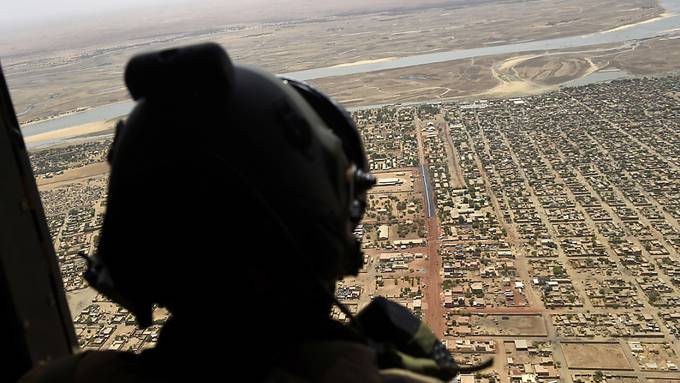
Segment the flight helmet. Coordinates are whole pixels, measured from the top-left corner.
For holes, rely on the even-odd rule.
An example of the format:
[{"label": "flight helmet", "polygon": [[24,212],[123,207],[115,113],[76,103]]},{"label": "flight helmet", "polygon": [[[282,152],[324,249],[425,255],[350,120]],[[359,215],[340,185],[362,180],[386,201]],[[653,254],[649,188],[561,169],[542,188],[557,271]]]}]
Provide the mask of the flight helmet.
[{"label": "flight helmet", "polygon": [[233,64],[224,50],[217,44],[209,43],[143,54],[132,58],[125,71],[126,86],[137,105],[125,121],[118,124],[108,159],[111,167],[107,206],[97,253],[88,259],[89,267],[84,276],[93,287],[133,312],[142,327],[150,325],[152,305],[178,306],[194,292],[185,285],[204,280],[210,281],[206,288],[220,288],[220,272],[226,264],[244,266],[245,275],[258,268],[271,275],[296,272],[320,286],[331,286],[342,277],[357,274],[364,262],[359,241],[352,233],[360,221],[366,208],[366,192],[375,184],[357,127],[344,109],[309,84],[289,78],[280,78],[257,69]]}]

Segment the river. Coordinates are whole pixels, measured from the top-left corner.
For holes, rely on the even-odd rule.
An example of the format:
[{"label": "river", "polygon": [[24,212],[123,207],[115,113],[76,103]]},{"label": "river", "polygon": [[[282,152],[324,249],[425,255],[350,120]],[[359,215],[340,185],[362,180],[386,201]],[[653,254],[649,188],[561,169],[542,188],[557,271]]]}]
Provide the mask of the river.
[{"label": "river", "polygon": [[[646,39],[671,33],[680,29],[680,0],[661,0],[661,5],[672,15],[625,28],[617,28],[609,31],[592,33],[576,36],[542,40],[526,41],[516,43],[410,56],[388,61],[377,62],[346,66],[335,66],[287,73],[283,75],[303,80],[308,80],[415,66],[483,56],[508,54],[535,51],[565,49]],[[82,112],[26,125],[22,129],[25,136],[29,136],[93,122],[116,118],[127,115],[134,105],[132,100],[95,107]],[[616,78],[613,74],[594,76],[575,83],[579,85],[604,79],[609,80]]]}]

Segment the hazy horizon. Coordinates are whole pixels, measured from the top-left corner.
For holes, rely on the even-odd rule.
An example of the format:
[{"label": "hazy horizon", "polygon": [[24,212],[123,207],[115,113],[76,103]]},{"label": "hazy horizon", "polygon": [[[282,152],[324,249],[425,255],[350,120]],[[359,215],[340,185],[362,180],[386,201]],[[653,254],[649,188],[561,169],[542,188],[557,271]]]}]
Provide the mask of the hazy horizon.
[{"label": "hazy horizon", "polygon": [[245,21],[257,21],[259,14],[264,19],[277,15],[283,18],[294,17],[296,12],[302,18],[312,13],[318,14],[341,12],[352,12],[353,8],[360,9],[379,10],[383,7],[413,8],[425,5],[439,4],[443,5],[459,3],[486,3],[492,0],[479,1],[471,0],[428,0],[416,1],[394,0],[375,0],[368,3],[355,0],[331,0],[320,3],[313,0],[250,0],[246,2],[235,0],[119,0],[112,2],[101,0],[64,0],[58,4],[48,0],[23,0],[25,1],[3,4],[0,16],[0,28],[6,30],[24,29],[27,25],[38,26],[47,24],[64,23],[79,19],[83,20],[90,16],[105,16],[150,7],[169,10],[182,3],[182,10],[189,9],[193,11],[212,8],[232,20],[238,20],[241,15]]},{"label": "hazy horizon", "polygon": [[188,0],[118,0],[114,2],[99,0],[63,0],[57,4],[48,0],[26,0],[19,2],[6,3],[2,5],[2,13],[0,13],[0,24],[5,30],[20,29],[26,25],[37,26],[61,21],[65,21],[92,16],[96,16],[108,13],[152,6],[192,2]]},{"label": "hazy horizon", "polygon": [[57,6],[46,0],[27,0],[3,6],[0,16],[0,55],[6,58],[48,50],[76,49],[100,43],[112,42],[176,32],[202,30],[230,24],[268,22],[331,16],[354,13],[375,12],[436,6],[446,6],[471,3],[476,5],[495,1],[487,0],[373,0],[368,4],[363,0],[332,0],[321,2],[314,0],[250,0],[246,2],[232,0],[120,0],[112,4],[101,0],[66,0]]}]

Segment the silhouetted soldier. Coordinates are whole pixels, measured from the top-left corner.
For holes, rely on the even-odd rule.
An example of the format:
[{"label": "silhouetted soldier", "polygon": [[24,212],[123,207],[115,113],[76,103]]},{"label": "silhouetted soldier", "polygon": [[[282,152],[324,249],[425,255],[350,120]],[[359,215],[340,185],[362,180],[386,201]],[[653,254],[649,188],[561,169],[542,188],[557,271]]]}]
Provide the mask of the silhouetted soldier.
[{"label": "silhouetted soldier", "polygon": [[142,328],[151,325],[153,305],[165,306],[172,314],[162,329],[156,347],[137,354],[122,352],[85,352],[32,371],[23,381],[35,382],[279,381],[286,382],[328,382],[437,381],[454,377],[457,370],[448,353],[427,328],[401,306],[379,298],[346,326],[330,318],[336,280],[357,274],[363,263],[360,245],[352,233],[364,213],[367,190],[374,184],[358,132],[346,111],[305,83],[281,79],[255,69],[232,65],[225,52],[217,45],[205,44],[133,57],[126,70],[126,83],[137,104],[127,121],[118,125],[109,159],[111,170],[107,208],[97,254],[90,258],[86,279],[96,289],[132,312]]}]

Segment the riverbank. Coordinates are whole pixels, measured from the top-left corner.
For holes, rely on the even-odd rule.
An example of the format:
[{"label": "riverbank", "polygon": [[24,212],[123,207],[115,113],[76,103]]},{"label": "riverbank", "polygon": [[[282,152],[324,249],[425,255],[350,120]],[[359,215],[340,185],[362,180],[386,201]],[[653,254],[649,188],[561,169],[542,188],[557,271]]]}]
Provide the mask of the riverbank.
[{"label": "riverbank", "polygon": [[[475,48],[408,56],[391,56],[380,59],[349,62],[328,67],[285,73],[285,76],[314,81],[320,88],[349,106],[363,106],[447,99],[485,95],[497,97],[535,94],[555,89],[562,83],[587,78],[599,69],[607,68],[610,62],[615,63],[614,67],[627,71],[626,64],[615,55],[602,62],[598,61],[585,72],[575,70],[573,74],[557,81],[540,79],[536,81],[529,77],[513,74],[515,65],[510,65],[511,71],[505,74],[493,69],[501,60],[514,60],[518,56],[533,55],[537,52],[541,55],[563,55],[565,51],[582,48],[587,50],[600,46],[624,46],[631,41],[646,41],[656,36],[675,36],[673,30],[680,29],[680,17],[675,13],[680,7],[680,0],[665,0],[661,3],[667,10],[662,16],[625,25],[602,32],[553,39],[528,41]],[[127,115],[134,105],[132,100],[93,108],[85,112],[24,127],[23,131],[26,137]],[[633,74],[649,74],[653,71],[645,67],[643,71],[629,70]],[[589,60],[591,55],[585,54],[577,66],[584,67],[583,60]],[[563,68],[554,69],[555,73],[569,67],[569,63],[564,64],[556,60]],[[667,65],[663,71],[674,70],[673,65]],[[647,61],[652,55],[646,53]],[[634,54],[627,54],[634,59]]]},{"label": "riverbank", "polygon": [[116,122],[115,120],[107,120],[103,121],[98,121],[76,126],[61,129],[24,137],[24,141],[29,148],[31,147],[55,145],[66,140],[78,137],[98,135],[103,134],[114,130]]}]

